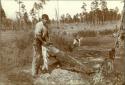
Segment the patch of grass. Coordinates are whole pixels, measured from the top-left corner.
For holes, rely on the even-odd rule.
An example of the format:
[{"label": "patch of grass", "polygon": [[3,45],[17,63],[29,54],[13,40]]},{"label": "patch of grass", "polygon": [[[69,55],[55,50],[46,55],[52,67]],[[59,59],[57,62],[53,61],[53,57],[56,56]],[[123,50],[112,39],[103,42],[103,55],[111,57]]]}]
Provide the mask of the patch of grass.
[{"label": "patch of grass", "polygon": [[[0,54],[0,67],[1,65],[3,69],[7,69],[11,68],[11,69],[18,66],[23,66],[29,64],[31,64],[32,60],[33,53],[32,50],[33,34],[34,33],[28,32],[18,32],[16,35],[16,39],[10,41],[6,40],[8,42],[0,42],[1,49]],[[16,32],[11,32],[14,33]]]},{"label": "patch of grass", "polygon": [[14,73],[16,72],[12,72],[8,74],[7,75],[8,79],[10,82],[11,83],[14,85],[34,85],[33,82],[32,76],[26,73],[22,72],[18,72]]},{"label": "patch of grass", "polygon": [[51,37],[52,40],[51,41],[53,42],[54,46],[55,46],[61,50],[66,51],[72,51],[72,41],[70,40],[68,40],[62,36],[58,36],[55,34],[54,33]]},{"label": "patch of grass", "polygon": [[87,30],[85,31],[81,31],[77,32],[78,35],[82,37],[96,37],[97,36],[97,32],[93,30]]},{"label": "patch of grass", "polygon": [[99,35],[103,35],[101,36],[105,35],[109,35],[112,34],[118,30],[116,29],[113,30],[109,29],[104,29],[106,30],[99,31]]},{"label": "patch of grass", "polygon": [[31,63],[32,59],[32,53],[33,55],[32,51],[32,47],[33,37],[33,33],[31,32],[26,32],[21,36],[17,36],[21,38],[17,38],[15,41],[15,44],[18,50],[18,58],[16,62],[17,67],[18,66],[21,66]]}]

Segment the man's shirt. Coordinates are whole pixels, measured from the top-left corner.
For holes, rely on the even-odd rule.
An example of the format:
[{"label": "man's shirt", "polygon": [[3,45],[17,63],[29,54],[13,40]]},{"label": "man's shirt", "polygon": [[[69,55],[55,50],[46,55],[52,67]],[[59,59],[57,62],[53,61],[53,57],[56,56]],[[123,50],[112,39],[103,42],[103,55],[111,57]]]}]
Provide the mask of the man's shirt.
[{"label": "man's shirt", "polygon": [[[40,42],[42,41],[38,39],[41,38],[43,41],[46,41],[46,39],[48,36],[48,32],[47,28],[43,23],[42,21],[41,21],[37,23],[35,27],[34,36],[35,36],[34,43],[35,44],[39,44],[40,46],[42,42]],[[40,38],[38,38],[38,37],[39,37]]]},{"label": "man's shirt", "polygon": [[44,25],[42,21],[41,21],[37,23],[35,27],[35,38],[36,36],[36,35],[40,35],[41,37],[45,37],[47,33],[47,29]]}]

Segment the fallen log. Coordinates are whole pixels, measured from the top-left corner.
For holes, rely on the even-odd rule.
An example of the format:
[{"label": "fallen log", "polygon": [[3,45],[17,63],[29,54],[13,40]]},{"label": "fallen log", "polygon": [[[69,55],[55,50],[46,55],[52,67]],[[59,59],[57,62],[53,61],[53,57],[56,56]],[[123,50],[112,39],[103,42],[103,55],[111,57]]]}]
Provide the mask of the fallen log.
[{"label": "fallen log", "polygon": [[56,59],[59,60],[59,61],[61,64],[66,66],[66,64],[68,64],[72,66],[74,68],[71,70],[79,71],[77,72],[89,73],[93,72],[92,68],[86,66],[78,60],[74,58],[66,53],[58,49],[52,45],[51,45],[47,47],[48,49],[49,54],[52,55],[56,56]]}]

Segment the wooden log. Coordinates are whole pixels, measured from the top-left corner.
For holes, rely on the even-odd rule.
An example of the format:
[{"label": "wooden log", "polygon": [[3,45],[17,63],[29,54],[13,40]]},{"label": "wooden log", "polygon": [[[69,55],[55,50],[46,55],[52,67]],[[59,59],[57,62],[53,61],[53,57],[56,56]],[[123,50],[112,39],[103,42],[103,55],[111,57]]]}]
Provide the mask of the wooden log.
[{"label": "wooden log", "polygon": [[55,57],[49,57],[49,66],[55,64],[59,62]]},{"label": "wooden log", "polygon": [[[77,67],[75,68],[74,69],[74,70],[85,73],[89,73],[93,72],[92,68],[86,66],[78,60],[69,55],[62,51],[51,45],[52,46],[49,46],[47,47],[49,51],[50,56],[51,55],[55,55],[57,59],[58,59],[60,63],[64,65],[64,64],[69,64],[74,67]],[[66,66],[67,65],[65,65],[65,66]]]}]

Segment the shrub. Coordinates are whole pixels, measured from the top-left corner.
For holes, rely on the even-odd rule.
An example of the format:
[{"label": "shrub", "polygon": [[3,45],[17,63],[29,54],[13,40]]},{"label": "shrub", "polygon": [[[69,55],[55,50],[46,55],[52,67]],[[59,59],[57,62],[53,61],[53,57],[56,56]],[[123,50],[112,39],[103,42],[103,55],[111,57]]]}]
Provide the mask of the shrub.
[{"label": "shrub", "polygon": [[96,37],[97,35],[96,31],[91,30],[93,31],[88,30],[86,31],[79,31],[77,34],[82,37]]},{"label": "shrub", "polygon": [[115,30],[107,29],[106,29],[102,31],[99,31],[99,34],[103,36],[104,35],[109,35],[113,33],[114,33]]}]

